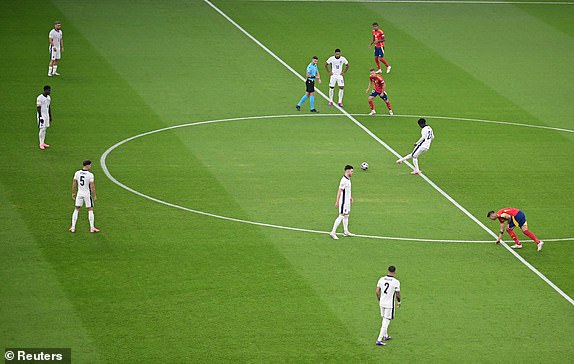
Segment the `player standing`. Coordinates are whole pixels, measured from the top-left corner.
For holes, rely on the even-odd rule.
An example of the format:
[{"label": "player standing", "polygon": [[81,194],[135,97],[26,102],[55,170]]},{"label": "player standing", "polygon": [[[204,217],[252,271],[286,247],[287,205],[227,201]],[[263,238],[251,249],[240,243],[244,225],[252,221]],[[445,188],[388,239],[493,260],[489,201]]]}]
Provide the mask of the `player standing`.
[{"label": "player standing", "polygon": [[380,278],[378,281],[376,289],[376,295],[379,303],[382,320],[382,324],[379,335],[376,342],[376,345],[383,346],[387,345],[383,342],[392,339],[388,334],[388,328],[392,319],[394,319],[395,307],[395,297],[398,309],[401,303],[400,286],[400,282],[395,278],[396,266],[389,266],[387,275]]},{"label": "player standing", "polygon": [[434,138],[434,134],[432,128],[426,124],[426,120],[423,118],[418,119],[418,125],[422,128],[421,133],[421,138],[414,144],[414,148],[415,147],[411,153],[397,160],[396,163],[399,164],[403,163],[406,159],[412,158],[415,168],[410,174],[419,174],[421,173],[418,162],[418,158],[430,148],[431,143]]},{"label": "player standing", "polygon": [[516,208],[503,208],[497,212],[493,211],[488,211],[487,217],[493,220],[499,220],[500,224],[500,230],[498,238],[496,242],[497,244],[501,241],[505,228],[516,244],[510,247],[516,249],[522,248],[522,245],[513,229],[518,226],[522,229],[523,233],[536,242],[537,246],[537,251],[541,252],[544,242],[536,237],[536,235],[529,231],[525,214],[520,210]]},{"label": "player standing", "polygon": [[[333,106],[333,100],[335,84],[339,85],[338,102],[338,106],[343,108],[343,103],[342,103],[344,91],[344,76],[349,68],[349,64],[346,58],[341,55],[341,50],[337,48],[334,55],[328,58],[325,64],[325,68],[330,75],[329,88],[329,106]],[[345,65],[345,69],[343,71],[343,65]],[[329,70],[329,64],[332,67]]]},{"label": "player standing", "polygon": [[45,140],[47,129],[50,125],[52,119],[51,110],[51,99],[50,95],[51,91],[51,87],[47,84],[43,89],[43,93],[38,96],[36,101],[37,117],[37,123],[39,131],[39,148],[43,150],[51,145],[45,144]]},{"label": "player standing", "polygon": [[351,206],[353,199],[351,195],[351,178],[353,174],[353,167],[350,165],[345,165],[344,174],[340,182],[335,206],[338,208],[339,215],[336,219],[331,233],[329,234],[333,239],[338,240],[338,236],[336,235],[336,231],[341,222],[343,222],[344,232],[344,236],[354,236],[354,234],[350,233],[348,229],[348,222]]},{"label": "player standing", "polygon": [[299,102],[296,106],[296,108],[299,112],[303,102],[309,98],[310,104],[310,112],[318,112],[315,108],[314,104],[315,86],[315,80],[316,78],[320,84],[321,82],[320,75],[318,71],[318,65],[317,67],[318,60],[318,56],[313,56],[311,63],[307,66],[306,73],[306,92]]},{"label": "player standing", "polygon": [[378,69],[375,73],[382,73],[380,65],[380,61],[382,61],[386,67],[386,74],[390,73],[392,67],[388,63],[384,57],[385,45],[385,36],[383,30],[379,28],[377,21],[372,24],[373,28],[372,32],[373,38],[370,44],[371,47],[374,43],[375,49],[374,54],[374,58]]},{"label": "player standing", "polygon": [[371,68],[370,71],[370,82],[366,92],[368,94],[374,85],[374,89],[368,98],[368,101],[371,111],[368,115],[375,115],[376,113],[374,108],[374,104],[373,99],[378,96],[383,99],[387,106],[390,115],[392,116],[393,114],[392,108],[386,91],[386,85],[384,80],[381,75],[376,74],[375,69]]},{"label": "player standing", "polygon": [[94,226],[94,202],[96,199],[96,191],[94,181],[94,175],[90,172],[91,166],[91,161],[86,159],[83,163],[83,168],[75,173],[72,186],[72,199],[75,200],[75,208],[72,217],[72,224],[69,230],[70,232],[74,233],[79,211],[84,202],[88,210],[88,215],[90,226],[90,233],[96,233],[101,231]]},{"label": "player standing", "polygon": [[48,74],[49,77],[53,76],[58,76],[61,74],[57,73],[58,62],[61,57],[61,55],[64,51],[64,47],[60,21],[56,21],[54,27],[49,34],[49,44],[50,60]]}]

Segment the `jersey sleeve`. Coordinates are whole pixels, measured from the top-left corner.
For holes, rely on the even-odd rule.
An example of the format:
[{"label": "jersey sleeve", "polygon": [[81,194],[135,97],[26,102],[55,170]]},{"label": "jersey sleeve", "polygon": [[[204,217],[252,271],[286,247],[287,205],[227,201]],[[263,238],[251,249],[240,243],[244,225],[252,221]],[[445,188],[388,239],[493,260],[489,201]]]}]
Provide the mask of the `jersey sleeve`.
[{"label": "jersey sleeve", "polygon": [[344,178],[340,181],[339,189],[340,189],[344,190],[346,187],[346,182]]},{"label": "jersey sleeve", "polygon": [[78,173],[80,172],[76,171],[78,172],[75,172],[73,179],[77,181],[78,179]]},{"label": "jersey sleeve", "polygon": [[38,106],[36,107],[41,106],[41,96],[38,96],[36,102],[36,106]]},{"label": "jersey sleeve", "polygon": [[400,281],[396,280],[396,285],[395,292],[400,292]]},{"label": "jersey sleeve", "polygon": [[343,64],[347,65],[348,64],[348,60],[344,57],[342,57],[343,63]]}]

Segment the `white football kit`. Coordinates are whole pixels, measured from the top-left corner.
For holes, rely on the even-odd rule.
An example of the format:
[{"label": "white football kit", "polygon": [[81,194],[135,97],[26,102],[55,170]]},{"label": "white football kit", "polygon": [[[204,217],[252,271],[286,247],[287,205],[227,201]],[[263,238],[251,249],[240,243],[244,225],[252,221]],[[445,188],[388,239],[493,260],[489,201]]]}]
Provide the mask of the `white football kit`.
[{"label": "white football kit", "polygon": [[395,300],[396,292],[400,292],[400,282],[396,278],[387,275],[380,278],[376,286],[380,289],[381,297],[379,303],[381,312],[381,316],[390,320],[394,319]]},{"label": "white football kit", "polygon": [[59,60],[61,57],[61,49],[62,31],[60,30],[52,29],[49,34],[49,38],[52,40],[52,44],[49,46],[50,58],[52,60]]},{"label": "white football kit", "polygon": [[331,72],[334,74],[330,78],[329,87],[334,87],[336,83],[340,87],[344,86],[344,79],[342,74],[343,70],[343,66],[349,64],[346,58],[342,56],[338,58],[332,56],[325,62],[331,65]]},{"label": "white football kit", "polygon": [[75,173],[74,178],[76,180],[78,188],[75,205],[77,207],[81,207],[85,203],[86,207],[90,208],[94,206],[91,194],[90,183],[94,181],[94,176],[91,172],[82,169]]},{"label": "white football kit", "polygon": [[51,100],[50,95],[44,96],[44,94],[41,94],[37,97],[36,106],[40,106],[40,115],[37,115],[37,122],[38,128],[48,128],[50,125],[50,117],[49,112]]},{"label": "white football kit", "polygon": [[351,182],[349,178],[343,175],[340,182],[339,189],[342,190],[339,200],[339,213],[347,216],[350,212],[351,206]]},{"label": "white football kit", "polygon": [[427,125],[421,131],[421,138],[417,141],[414,149],[412,153],[412,158],[417,158],[429,149],[432,141],[434,139],[434,135],[433,131],[431,127]]}]

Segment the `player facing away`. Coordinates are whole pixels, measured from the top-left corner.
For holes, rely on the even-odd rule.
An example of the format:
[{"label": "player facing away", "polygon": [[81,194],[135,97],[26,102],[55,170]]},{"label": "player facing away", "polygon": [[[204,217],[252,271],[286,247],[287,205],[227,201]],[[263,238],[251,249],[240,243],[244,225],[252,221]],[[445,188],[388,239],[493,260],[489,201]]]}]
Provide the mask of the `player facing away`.
[{"label": "player facing away", "polygon": [[536,237],[533,233],[529,231],[525,214],[520,210],[516,208],[503,208],[497,212],[489,211],[486,216],[492,220],[499,220],[500,224],[500,232],[496,244],[500,243],[505,229],[514,241],[516,243],[510,248],[517,249],[522,248],[522,245],[514,231],[514,227],[518,226],[522,229],[523,233],[532,239],[537,245],[537,251],[541,252],[544,242]]},{"label": "player facing away", "polygon": [[385,346],[384,341],[392,340],[388,333],[388,328],[395,315],[395,299],[396,301],[396,308],[399,308],[401,303],[400,286],[400,282],[395,278],[396,266],[389,266],[388,271],[386,276],[381,277],[378,281],[376,289],[376,295],[379,303],[380,311],[382,318],[382,323],[379,335],[376,341],[376,345]]},{"label": "player facing away", "polygon": [[73,233],[75,232],[75,227],[78,217],[79,211],[83,204],[85,204],[88,210],[88,215],[90,226],[90,233],[96,233],[101,231],[94,226],[94,202],[96,199],[96,191],[94,181],[94,175],[90,172],[91,166],[91,161],[86,159],[83,163],[83,168],[75,173],[74,175],[72,187],[72,198],[75,202],[75,208],[72,217],[72,224],[69,231]]},{"label": "player facing away", "polygon": [[43,93],[38,96],[36,101],[37,117],[37,124],[39,131],[39,148],[43,150],[51,145],[46,144],[45,140],[47,129],[50,125],[52,119],[51,110],[51,99],[50,95],[51,91],[51,87],[47,84],[43,89]]},{"label": "player facing away", "polygon": [[343,222],[344,232],[344,236],[354,236],[354,234],[350,233],[348,228],[350,211],[353,200],[351,193],[351,179],[354,170],[351,165],[346,165],[344,169],[344,174],[340,182],[335,205],[338,209],[339,214],[334,223],[333,228],[329,235],[334,239],[338,241],[338,236],[336,235],[336,231],[341,222]]},{"label": "player facing away", "polygon": [[[329,88],[329,106],[333,106],[333,100],[335,84],[337,84],[339,88],[338,97],[338,106],[343,108],[344,81],[344,76],[349,68],[349,64],[347,60],[344,56],[341,56],[341,50],[337,48],[334,55],[327,59],[325,64],[325,68],[330,75]],[[331,67],[329,70],[329,64]],[[343,65],[345,67],[343,70]]]},{"label": "player facing away", "polygon": [[434,139],[434,133],[431,127],[426,124],[426,120],[423,118],[418,119],[418,124],[421,128],[421,137],[414,145],[413,151],[409,154],[401,158],[396,161],[397,164],[402,164],[406,160],[412,158],[415,168],[410,174],[420,174],[421,172],[419,168],[418,158],[430,148],[431,143]]},{"label": "player facing away", "polygon": [[384,57],[385,45],[385,36],[383,30],[379,28],[377,21],[372,24],[373,28],[372,33],[373,38],[369,46],[375,45],[374,56],[375,62],[377,66],[377,70],[376,73],[382,73],[380,65],[381,60],[386,67],[386,74],[390,73],[392,67],[388,63]]},{"label": "player facing away", "polygon": [[318,65],[317,67],[318,60],[318,56],[313,56],[311,63],[307,66],[306,73],[306,92],[299,102],[296,106],[296,108],[299,112],[303,102],[309,98],[310,104],[310,112],[318,112],[315,108],[314,104],[315,86],[315,80],[321,83],[320,75],[318,71]]},{"label": "player facing away", "polygon": [[393,115],[392,107],[387,94],[385,81],[381,75],[376,74],[375,69],[371,68],[370,71],[370,82],[368,87],[365,92],[368,94],[371,90],[372,86],[374,89],[370,94],[368,98],[368,102],[371,110],[369,114],[371,116],[376,114],[374,107],[373,99],[379,96],[386,104],[388,109],[391,116]]},{"label": "player facing away", "polygon": [[54,27],[49,34],[49,46],[50,58],[48,74],[49,77],[53,76],[58,76],[61,75],[57,72],[58,62],[61,57],[61,55],[64,51],[64,47],[60,21],[56,21]]}]

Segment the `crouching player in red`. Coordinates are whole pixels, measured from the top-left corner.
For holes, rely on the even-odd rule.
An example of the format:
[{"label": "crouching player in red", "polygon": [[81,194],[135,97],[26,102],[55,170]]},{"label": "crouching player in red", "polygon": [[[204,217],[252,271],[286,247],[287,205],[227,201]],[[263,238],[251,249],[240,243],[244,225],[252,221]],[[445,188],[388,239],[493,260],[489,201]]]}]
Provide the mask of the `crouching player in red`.
[{"label": "crouching player in red", "polygon": [[374,85],[374,91],[369,95],[368,100],[370,107],[371,111],[368,115],[375,115],[376,113],[374,106],[373,99],[378,96],[383,99],[387,106],[390,115],[392,116],[393,114],[392,108],[386,92],[386,87],[385,82],[382,76],[378,74],[376,74],[375,69],[371,68],[370,71],[370,82],[368,87],[365,92],[368,93]]},{"label": "crouching player in red", "polygon": [[539,240],[528,228],[525,214],[520,210],[516,208],[503,208],[497,212],[493,211],[488,211],[487,217],[493,220],[499,220],[500,224],[500,232],[496,242],[497,244],[501,241],[505,228],[516,244],[510,247],[514,249],[518,249],[522,248],[522,245],[513,229],[518,226],[522,229],[523,233],[536,242],[537,246],[537,251],[541,251],[544,244],[543,240]]}]

